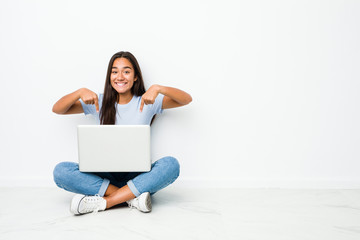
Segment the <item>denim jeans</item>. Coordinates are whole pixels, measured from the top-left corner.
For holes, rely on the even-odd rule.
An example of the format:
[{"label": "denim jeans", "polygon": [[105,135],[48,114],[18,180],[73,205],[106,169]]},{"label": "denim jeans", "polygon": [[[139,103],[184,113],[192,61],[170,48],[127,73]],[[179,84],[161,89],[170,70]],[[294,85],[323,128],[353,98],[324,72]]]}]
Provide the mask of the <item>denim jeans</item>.
[{"label": "denim jeans", "polygon": [[180,169],[178,161],[172,157],[164,157],[153,163],[149,172],[95,172],[91,173],[85,172],[80,172],[79,169],[78,163],[72,162],[62,162],[56,165],[53,172],[54,180],[57,186],[71,192],[87,195],[94,195],[98,194],[103,197],[110,183],[120,188],[127,185],[136,197],[145,192],[150,192],[151,195],[164,188],[175,181],[179,175]]}]

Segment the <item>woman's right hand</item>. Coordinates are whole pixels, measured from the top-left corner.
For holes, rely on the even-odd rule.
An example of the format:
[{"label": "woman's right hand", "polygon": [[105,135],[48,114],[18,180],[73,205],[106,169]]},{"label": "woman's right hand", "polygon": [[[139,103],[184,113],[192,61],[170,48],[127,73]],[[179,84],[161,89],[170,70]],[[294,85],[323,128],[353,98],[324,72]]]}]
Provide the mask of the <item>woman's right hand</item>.
[{"label": "woman's right hand", "polygon": [[80,97],[85,104],[95,104],[96,110],[98,113],[99,111],[99,107],[98,98],[97,94],[90,90],[86,88],[82,88],[80,91]]}]

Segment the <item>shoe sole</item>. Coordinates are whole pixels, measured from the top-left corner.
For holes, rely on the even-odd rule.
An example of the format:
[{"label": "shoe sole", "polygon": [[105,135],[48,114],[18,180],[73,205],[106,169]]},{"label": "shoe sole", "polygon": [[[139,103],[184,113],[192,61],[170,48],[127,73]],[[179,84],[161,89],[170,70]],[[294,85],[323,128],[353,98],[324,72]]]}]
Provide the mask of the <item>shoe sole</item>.
[{"label": "shoe sole", "polygon": [[84,195],[78,194],[74,196],[71,202],[70,208],[70,212],[76,215],[80,215],[81,214],[78,210],[79,204],[81,200],[86,196]]}]

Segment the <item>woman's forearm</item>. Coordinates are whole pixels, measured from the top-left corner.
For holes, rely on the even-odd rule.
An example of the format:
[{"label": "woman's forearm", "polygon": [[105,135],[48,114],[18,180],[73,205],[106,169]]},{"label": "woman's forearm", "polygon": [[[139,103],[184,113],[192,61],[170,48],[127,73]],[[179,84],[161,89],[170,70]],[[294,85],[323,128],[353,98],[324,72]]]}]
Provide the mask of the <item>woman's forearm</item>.
[{"label": "woman's forearm", "polygon": [[79,89],[74,92],[67,95],[58,100],[54,105],[52,109],[53,112],[58,114],[62,114],[66,113],[69,109],[76,101],[80,99],[80,93],[82,89]]},{"label": "woman's forearm", "polygon": [[189,104],[192,100],[192,99],[191,95],[179,89],[175,88],[158,85],[157,85],[159,93],[171,98],[174,101],[182,105],[184,105]]}]

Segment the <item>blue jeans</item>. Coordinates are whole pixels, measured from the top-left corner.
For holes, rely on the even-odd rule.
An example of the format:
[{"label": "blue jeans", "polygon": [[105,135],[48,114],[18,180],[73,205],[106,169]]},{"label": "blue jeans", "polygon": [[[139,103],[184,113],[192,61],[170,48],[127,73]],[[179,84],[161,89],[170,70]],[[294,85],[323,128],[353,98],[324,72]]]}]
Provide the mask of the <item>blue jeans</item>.
[{"label": "blue jeans", "polygon": [[120,188],[127,185],[136,197],[145,192],[150,192],[151,195],[164,188],[175,181],[179,177],[180,167],[178,161],[172,157],[164,157],[153,163],[149,172],[95,172],[91,173],[81,172],[80,173],[78,163],[72,162],[62,162],[57,164],[53,172],[54,180],[57,186],[71,192],[87,195],[94,195],[98,194],[103,197],[110,183]]}]

